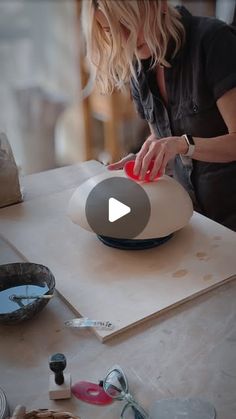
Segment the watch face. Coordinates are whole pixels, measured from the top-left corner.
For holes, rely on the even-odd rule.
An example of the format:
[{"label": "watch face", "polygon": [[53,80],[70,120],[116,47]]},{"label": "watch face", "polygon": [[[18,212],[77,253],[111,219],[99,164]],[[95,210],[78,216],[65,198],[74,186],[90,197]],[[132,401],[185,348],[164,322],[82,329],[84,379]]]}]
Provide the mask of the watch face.
[{"label": "watch face", "polygon": [[183,158],[184,156],[188,157],[192,157],[193,154],[195,150],[195,144],[192,136],[188,134],[184,134],[183,137],[185,140],[187,144],[188,148],[187,152],[184,155],[183,153]]},{"label": "watch face", "polygon": [[195,145],[192,135],[186,134],[186,136],[190,145]]}]

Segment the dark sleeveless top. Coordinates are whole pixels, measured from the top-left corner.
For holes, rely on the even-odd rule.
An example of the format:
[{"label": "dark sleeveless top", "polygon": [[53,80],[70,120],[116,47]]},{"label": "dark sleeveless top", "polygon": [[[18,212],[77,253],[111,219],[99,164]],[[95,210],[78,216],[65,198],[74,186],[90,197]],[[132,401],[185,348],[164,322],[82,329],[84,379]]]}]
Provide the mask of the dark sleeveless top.
[{"label": "dark sleeveless top", "polygon": [[[236,29],[214,18],[193,16],[184,8],[179,8],[186,33],[186,41],[175,57],[171,59],[171,51],[173,47],[170,42],[167,58],[172,66],[165,69],[165,81],[168,99],[167,108],[162,99],[157,84],[154,72],[150,69],[151,59],[142,61],[142,70],[137,72],[137,80],[131,78],[131,91],[138,113],[150,124],[158,137],[178,136],[186,133],[196,137],[208,138],[223,135],[228,133],[227,127],[217,107],[216,102],[223,94],[236,86]],[[236,161],[228,163],[208,163],[186,158],[184,163],[178,155],[174,163],[174,177],[182,183],[189,193],[197,210],[208,217],[236,231]]]}]

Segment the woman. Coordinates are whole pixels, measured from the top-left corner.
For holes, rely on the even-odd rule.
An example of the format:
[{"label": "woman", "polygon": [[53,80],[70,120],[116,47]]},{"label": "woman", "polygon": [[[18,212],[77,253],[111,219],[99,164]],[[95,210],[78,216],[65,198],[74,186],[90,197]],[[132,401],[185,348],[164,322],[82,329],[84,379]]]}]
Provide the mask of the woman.
[{"label": "woman", "polygon": [[[163,173],[169,163],[173,162],[173,174],[189,192],[196,210],[236,231],[236,30],[216,19],[204,17],[194,17],[184,8],[173,8],[164,0],[85,0],[83,6],[83,23],[86,39],[88,56],[95,69],[97,85],[103,93],[110,93],[115,88],[123,88],[128,81],[131,87],[131,92],[139,114],[148,121],[151,133],[136,156],[135,171],[142,181],[151,161],[155,160],[151,175],[153,179],[159,171]],[[127,160],[135,156],[127,156],[120,161],[109,166],[110,170],[122,168]]]}]

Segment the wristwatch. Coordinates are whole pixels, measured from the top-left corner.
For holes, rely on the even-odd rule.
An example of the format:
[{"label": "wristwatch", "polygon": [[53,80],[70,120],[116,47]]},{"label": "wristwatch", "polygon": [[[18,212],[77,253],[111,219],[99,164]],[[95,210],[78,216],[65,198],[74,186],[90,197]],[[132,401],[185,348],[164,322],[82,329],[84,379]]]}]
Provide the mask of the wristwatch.
[{"label": "wristwatch", "polygon": [[188,134],[183,134],[182,136],[185,140],[188,146],[188,149],[186,153],[182,155],[188,157],[192,157],[193,154],[195,150],[195,144],[192,136]]}]

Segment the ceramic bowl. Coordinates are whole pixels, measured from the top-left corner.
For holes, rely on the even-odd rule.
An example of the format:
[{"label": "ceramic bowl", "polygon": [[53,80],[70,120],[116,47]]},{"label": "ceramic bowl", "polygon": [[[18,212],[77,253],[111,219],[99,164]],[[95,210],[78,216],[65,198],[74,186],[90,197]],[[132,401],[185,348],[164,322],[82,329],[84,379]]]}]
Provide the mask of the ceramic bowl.
[{"label": "ceramic bowl", "polygon": [[[36,314],[41,311],[50,300],[45,298],[27,298],[30,296],[52,295],[55,288],[55,279],[52,273],[46,266],[38,264],[24,262],[26,263],[15,263],[0,265],[0,323],[17,323],[31,318]],[[23,299],[18,298],[23,295],[27,297]]]}]

